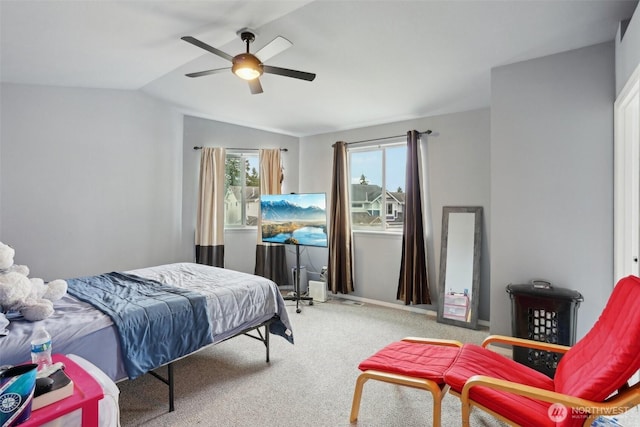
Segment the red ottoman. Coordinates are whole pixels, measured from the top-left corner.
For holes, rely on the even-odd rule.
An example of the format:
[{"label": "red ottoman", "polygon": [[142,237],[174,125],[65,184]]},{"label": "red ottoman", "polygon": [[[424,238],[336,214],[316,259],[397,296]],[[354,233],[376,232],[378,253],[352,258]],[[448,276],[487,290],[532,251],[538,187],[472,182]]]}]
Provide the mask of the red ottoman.
[{"label": "red ottoman", "polygon": [[441,415],[441,401],[448,389],[443,378],[445,372],[451,365],[462,347],[462,343],[452,340],[446,340],[415,338],[406,338],[400,341],[392,343],[360,363],[359,368],[362,372],[357,379],[354,394],[350,419],[352,423],[356,421],[358,416],[363,386],[366,381],[370,379],[427,390],[431,392],[434,400],[433,413],[433,427],[439,427]]}]

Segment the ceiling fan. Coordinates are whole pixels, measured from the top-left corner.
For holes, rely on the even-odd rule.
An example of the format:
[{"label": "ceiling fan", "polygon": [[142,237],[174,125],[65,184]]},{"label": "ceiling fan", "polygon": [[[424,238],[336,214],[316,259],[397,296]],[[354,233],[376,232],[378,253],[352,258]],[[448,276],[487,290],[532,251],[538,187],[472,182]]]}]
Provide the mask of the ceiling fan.
[{"label": "ceiling fan", "polygon": [[292,46],[290,41],[280,36],[277,37],[254,54],[250,53],[250,45],[255,39],[255,34],[250,30],[245,28],[237,32],[246,44],[246,52],[232,56],[201,41],[191,36],[185,36],[180,39],[210,52],[231,62],[232,66],[230,67],[208,70],[186,74],[187,77],[199,77],[223,72],[230,70],[236,75],[241,78],[248,81],[251,93],[258,94],[263,92],[259,77],[264,73],[274,74],[309,81],[314,81],[316,74],[266,65],[263,62]]}]

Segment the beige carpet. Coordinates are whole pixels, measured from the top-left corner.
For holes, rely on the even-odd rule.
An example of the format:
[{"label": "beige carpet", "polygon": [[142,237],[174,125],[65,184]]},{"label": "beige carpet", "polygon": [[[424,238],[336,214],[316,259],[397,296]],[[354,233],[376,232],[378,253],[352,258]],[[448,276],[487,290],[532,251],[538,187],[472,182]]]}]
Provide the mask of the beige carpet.
[{"label": "beige carpet", "polygon": [[[121,422],[123,426],[244,426],[286,427],[310,426],[329,427],[348,426],[354,385],[359,372],[358,363],[389,343],[406,336],[422,336],[457,339],[462,341],[480,343],[488,331],[476,331],[440,324],[425,315],[367,304],[357,305],[337,299],[302,307],[302,313],[295,314],[295,303],[287,302],[295,339],[295,346],[280,337],[271,336],[271,363],[265,363],[264,346],[258,341],[242,336],[205,349],[175,363],[176,383],[176,411],[169,414],[167,406],[167,387],[149,375],[119,384],[120,391]],[[372,381],[365,384],[357,426],[431,426],[431,394],[423,391]],[[443,401],[442,427],[461,426],[459,400],[448,394]],[[486,413],[475,410],[472,415],[472,426],[503,426]]]}]

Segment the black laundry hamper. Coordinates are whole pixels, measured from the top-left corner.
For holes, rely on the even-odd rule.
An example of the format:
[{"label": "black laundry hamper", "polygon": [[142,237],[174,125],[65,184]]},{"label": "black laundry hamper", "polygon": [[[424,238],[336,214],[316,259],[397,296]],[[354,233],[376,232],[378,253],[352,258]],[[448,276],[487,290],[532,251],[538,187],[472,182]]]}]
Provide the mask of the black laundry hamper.
[{"label": "black laundry hamper", "polygon": [[[550,343],[572,346],[576,342],[577,312],[580,304],[583,300],[582,295],[577,291],[552,286],[549,282],[533,281],[529,284],[507,285],[506,290],[510,296],[512,303],[512,336]],[[557,353],[514,346],[513,351],[513,359],[553,378],[558,364],[563,355]]]}]

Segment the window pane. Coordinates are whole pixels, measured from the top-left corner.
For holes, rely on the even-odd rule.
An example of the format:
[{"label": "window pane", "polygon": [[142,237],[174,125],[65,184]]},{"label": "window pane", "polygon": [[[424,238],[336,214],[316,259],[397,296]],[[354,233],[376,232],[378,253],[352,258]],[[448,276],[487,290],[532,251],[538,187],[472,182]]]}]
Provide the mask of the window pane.
[{"label": "window pane", "polygon": [[245,221],[244,225],[257,226],[257,220],[259,212],[260,196],[260,188],[259,163],[258,156],[245,156],[245,169],[246,173],[245,180],[246,184],[245,199]]},{"label": "window pane", "polygon": [[235,154],[230,154],[226,156],[225,171],[225,194],[224,198],[225,208],[225,226],[257,225],[257,220],[260,190],[259,163],[257,155]]},{"label": "window pane", "polygon": [[357,228],[368,227],[380,228],[382,224],[381,212],[384,213],[384,201],[382,198],[382,151],[378,149],[370,151],[356,151],[350,153],[351,193],[351,205],[352,225]]},{"label": "window pane", "polygon": [[405,194],[406,144],[391,144],[381,146],[359,150],[354,150],[349,153],[349,161],[351,177],[351,206],[352,224],[354,228],[402,229],[404,217]]},{"label": "window pane", "polygon": [[406,145],[401,145],[385,148],[385,186],[387,190],[386,196],[386,222],[387,228],[403,228],[405,195],[404,191],[406,176]]},{"label": "window pane", "polygon": [[242,184],[243,178],[242,173],[242,160],[241,156],[227,155],[225,165],[225,194],[224,198],[225,208],[225,226],[242,225]]}]

